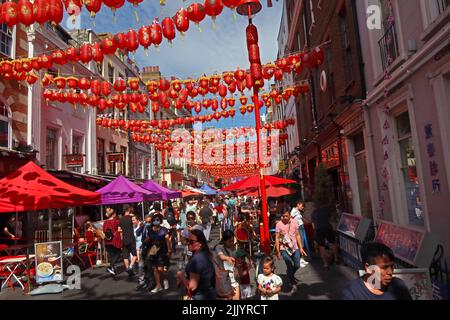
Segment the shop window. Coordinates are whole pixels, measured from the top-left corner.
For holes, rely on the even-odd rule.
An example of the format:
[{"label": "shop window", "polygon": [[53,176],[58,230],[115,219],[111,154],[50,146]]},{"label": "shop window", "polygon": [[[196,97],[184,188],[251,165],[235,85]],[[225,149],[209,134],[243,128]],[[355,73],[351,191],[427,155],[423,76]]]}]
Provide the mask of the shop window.
[{"label": "shop window", "polygon": [[1,54],[6,56],[12,58],[13,39],[13,32],[11,28],[10,30],[6,24],[0,24],[0,50]]},{"label": "shop window", "polygon": [[11,112],[9,106],[8,106],[4,103],[0,101],[0,147],[11,148],[11,135],[12,131],[11,124]]},{"label": "shop window", "polygon": [[58,152],[57,147],[57,129],[47,128],[46,133],[46,168],[49,169],[56,169],[57,166],[56,161],[56,157]]},{"label": "shop window", "polygon": [[408,220],[410,225],[424,226],[422,201],[420,193],[415,153],[415,146],[414,146],[411,134],[411,127],[409,117],[409,113],[405,112],[396,118],[397,133],[401,160],[401,170],[404,181],[408,214]]}]

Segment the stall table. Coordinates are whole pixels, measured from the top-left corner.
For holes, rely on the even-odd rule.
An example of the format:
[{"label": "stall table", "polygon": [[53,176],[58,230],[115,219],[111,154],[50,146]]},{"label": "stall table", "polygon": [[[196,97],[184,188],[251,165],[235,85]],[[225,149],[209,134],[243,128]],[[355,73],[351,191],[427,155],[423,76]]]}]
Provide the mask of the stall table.
[{"label": "stall table", "polygon": [[[4,282],[1,287],[1,290],[9,282],[11,278],[14,278],[19,284],[22,288],[23,291],[25,287],[21,281],[21,277],[22,279],[24,277],[20,274],[16,274],[18,268],[21,267],[25,267],[25,270],[21,273],[23,274],[26,270],[26,266],[27,256],[22,255],[20,256],[15,256],[1,257],[0,260],[0,265],[4,265],[6,270],[8,270],[9,274],[6,278]],[[35,255],[29,255],[29,259],[32,260],[35,258]]]}]

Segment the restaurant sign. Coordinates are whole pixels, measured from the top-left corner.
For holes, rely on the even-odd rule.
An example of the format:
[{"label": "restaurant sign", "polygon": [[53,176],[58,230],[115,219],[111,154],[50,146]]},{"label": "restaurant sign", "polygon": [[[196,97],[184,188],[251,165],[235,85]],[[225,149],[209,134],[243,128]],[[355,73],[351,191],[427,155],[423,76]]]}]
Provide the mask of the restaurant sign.
[{"label": "restaurant sign", "polygon": [[107,154],[108,158],[108,162],[124,162],[125,156],[125,154],[123,153],[109,153]]},{"label": "restaurant sign", "polygon": [[322,162],[325,166],[327,169],[336,167],[340,165],[339,156],[339,149],[337,141],[326,148],[322,150]]},{"label": "restaurant sign", "polygon": [[74,168],[83,167],[84,163],[84,155],[65,155],[66,160],[66,164],[67,168]]},{"label": "restaurant sign", "polygon": [[37,283],[58,282],[63,282],[63,278],[62,249],[62,242],[60,241],[53,242],[37,243],[35,245],[36,281]]}]

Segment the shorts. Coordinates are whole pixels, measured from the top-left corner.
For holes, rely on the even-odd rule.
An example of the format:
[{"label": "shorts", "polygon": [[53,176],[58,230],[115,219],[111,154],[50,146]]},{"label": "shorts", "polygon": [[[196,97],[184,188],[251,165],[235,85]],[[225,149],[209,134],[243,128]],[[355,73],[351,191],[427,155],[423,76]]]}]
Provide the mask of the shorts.
[{"label": "shorts", "polygon": [[151,257],[153,256],[150,256],[150,260],[154,268],[155,267],[168,267],[170,266],[170,262],[169,257],[165,254],[158,254],[158,255]]},{"label": "shorts", "polygon": [[129,259],[131,253],[132,256],[137,256],[136,244],[134,241],[133,243],[127,244],[128,245],[123,244],[122,252],[124,259]]},{"label": "shorts", "polygon": [[319,245],[320,246],[324,247],[326,244],[326,239],[329,243],[334,244],[335,242],[335,234],[333,230],[331,229],[317,229],[315,235],[315,240]]}]

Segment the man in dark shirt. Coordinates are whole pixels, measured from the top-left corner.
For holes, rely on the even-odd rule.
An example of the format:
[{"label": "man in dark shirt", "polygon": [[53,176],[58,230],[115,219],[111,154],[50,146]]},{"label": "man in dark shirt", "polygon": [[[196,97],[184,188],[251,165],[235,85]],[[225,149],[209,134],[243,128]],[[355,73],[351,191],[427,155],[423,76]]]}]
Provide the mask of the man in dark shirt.
[{"label": "man in dark shirt", "polygon": [[[134,230],[132,221],[133,209],[130,207],[128,207],[125,212],[123,217],[121,217],[119,225],[122,231],[122,252],[124,260],[124,263],[126,270],[130,277],[134,275],[133,268],[137,258],[136,246],[136,242],[134,234]],[[130,262],[130,255],[131,257],[131,265]]]},{"label": "man in dark shirt", "polygon": [[392,250],[384,244],[376,242],[370,242],[363,245],[361,249],[361,255],[366,274],[361,278],[353,280],[346,285],[342,292],[342,300],[412,300],[410,293],[403,280],[393,277],[394,261],[394,254]]},{"label": "man in dark shirt", "polygon": [[330,216],[330,212],[328,208],[318,208],[313,211],[311,216],[312,224],[314,231],[314,236],[315,240],[319,246],[320,253],[324,267],[327,271],[329,267],[329,259],[326,250],[326,242],[328,241],[332,246],[332,251],[334,259],[337,264],[338,260],[338,247],[336,243],[335,234],[331,225],[329,221]]},{"label": "man in dark shirt", "polygon": [[206,200],[202,202],[202,207],[200,210],[199,214],[201,219],[204,232],[207,241],[210,241],[211,223],[211,219],[213,215],[213,213],[207,201]]}]

